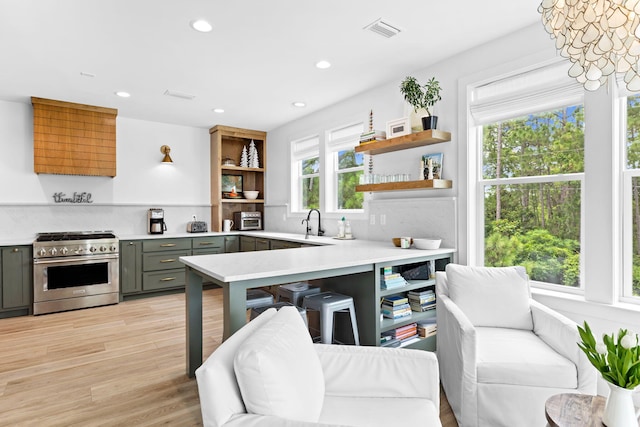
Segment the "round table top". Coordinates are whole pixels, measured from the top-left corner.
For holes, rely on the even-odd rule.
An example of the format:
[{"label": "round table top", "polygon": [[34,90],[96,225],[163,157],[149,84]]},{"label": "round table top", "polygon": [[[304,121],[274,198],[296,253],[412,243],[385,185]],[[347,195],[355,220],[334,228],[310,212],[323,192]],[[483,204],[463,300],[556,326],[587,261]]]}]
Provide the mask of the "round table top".
[{"label": "round table top", "polygon": [[606,401],[605,397],[570,393],[565,393],[552,396],[545,402],[545,413],[547,421],[551,427],[602,427],[602,416]]}]

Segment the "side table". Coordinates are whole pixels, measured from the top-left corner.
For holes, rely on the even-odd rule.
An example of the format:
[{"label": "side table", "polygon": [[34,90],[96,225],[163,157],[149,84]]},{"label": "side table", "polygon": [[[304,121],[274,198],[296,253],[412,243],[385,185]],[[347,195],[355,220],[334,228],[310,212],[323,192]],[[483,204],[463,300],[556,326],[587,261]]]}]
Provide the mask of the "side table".
[{"label": "side table", "polygon": [[601,396],[588,395],[568,393],[554,395],[545,402],[545,415],[550,427],[603,427],[602,418],[606,402],[605,398]]}]

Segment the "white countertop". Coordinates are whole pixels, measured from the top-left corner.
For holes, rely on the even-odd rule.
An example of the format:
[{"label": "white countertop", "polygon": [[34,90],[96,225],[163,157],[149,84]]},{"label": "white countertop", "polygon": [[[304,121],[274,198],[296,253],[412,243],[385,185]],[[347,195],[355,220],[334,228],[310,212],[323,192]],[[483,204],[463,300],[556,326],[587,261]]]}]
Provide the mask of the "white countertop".
[{"label": "white countertop", "polygon": [[391,241],[386,242],[362,240],[339,240],[328,237],[311,236],[304,240],[304,235],[262,232],[258,235],[267,238],[274,238],[305,243],[323,245],[292,249],[191,256],[179,257],[182,262],[208,276],[227,283],[238,281],[307,273],[368,265],[372,264],[405,260],[431,255],[449,254],[456,251],[447,247],[436,250],[403,249],[395,247]]}]

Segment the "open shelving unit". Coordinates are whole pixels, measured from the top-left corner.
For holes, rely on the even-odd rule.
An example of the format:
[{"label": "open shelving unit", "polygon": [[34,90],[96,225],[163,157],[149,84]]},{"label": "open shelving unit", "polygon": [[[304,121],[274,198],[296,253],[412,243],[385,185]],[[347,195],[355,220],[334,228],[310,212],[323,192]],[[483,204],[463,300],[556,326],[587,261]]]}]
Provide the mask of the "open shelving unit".
[{"label": "open shelving unit", "polygon": [[[365,143],[355,147],[355,152],[372,155],[376,155],[424,146],[451,141],[451,133],[434,129],[425,131],[414,133],[393,138]],[[435,179],[431,180],[422,180],[356,185],[356,191],[361,192],[377,192],[407,190],[440,189],[445,189],[452,188],[453,184],[451,180]]]}]

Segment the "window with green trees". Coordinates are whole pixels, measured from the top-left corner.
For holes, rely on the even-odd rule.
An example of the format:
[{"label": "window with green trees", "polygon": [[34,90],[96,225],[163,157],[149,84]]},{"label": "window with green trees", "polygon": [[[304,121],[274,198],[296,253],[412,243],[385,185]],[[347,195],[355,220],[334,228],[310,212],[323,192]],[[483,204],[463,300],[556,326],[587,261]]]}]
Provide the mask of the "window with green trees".
[{"label": "window with green trees", "polygon": [[582,104],[505,120],[482,126],[482,166],[480,182],[484,204],[484,264],[490,266],[523,265],[532,280],[571,287],[580,287],[581,190],[584,167],[584,120]]},{"label": "window with green trees", "polygon": [[627,97],[626,104],[627,113],[626,116],[626,165],[625,178],[631,183],[627,187],[630,194],[625,194],[631,204],[631,227],[627,229],[628,237],[631,242],[630,246],[632,263],[631,270],[631,282],[629,287],[624,290],[625,296],[629,296],[640,297],[640,95]]},{"label": "window with green trees", "polygon": [[319,172],[320,162],[319,157],[314,157],[312,158],[304,159],[300,161],[301,169],[301,207],[304,209],[320,208],[320,202],[319,198],[320,194],[320,181]]},{"label": "window with green trees", "polygon": [[358,183],[361,175],[363,175],[364,157],[363,153],[356,153],[354,148],[347,150],[342,150],[337,152],[337,207],[339,210],[350,209],[362,209],[364,197],[363,193],[354,191]]}]

